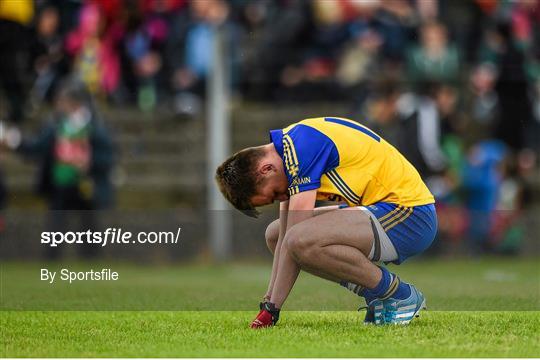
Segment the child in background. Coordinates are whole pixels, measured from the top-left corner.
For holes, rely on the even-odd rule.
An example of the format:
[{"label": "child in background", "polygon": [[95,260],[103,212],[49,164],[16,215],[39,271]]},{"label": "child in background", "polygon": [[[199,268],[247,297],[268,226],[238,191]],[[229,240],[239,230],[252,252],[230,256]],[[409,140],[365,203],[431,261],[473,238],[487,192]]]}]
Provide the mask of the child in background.
[{"label": "child in background", "polygon": [[[114,153],[111,138],[99,119],[92,103],[91,95],[82,82],[76,79],[68,79],[61,83],[56,98],[56,111],[52,122],[45,127],[39,136],[31,139],[25,139],[13,128],[7,131],[1,142],[9,148],[38,161],[41,166],[38,181],[38,192],[48,200],[51,218],[51,228],[55,231],[65,231],[73,214],[81,217],[81,228],[93,229],[95,225],[95,210],[109,208],[112,204],[113,191],[110,176],[114,161]],[[95,255],[93,248],[82,248],[83,256]],[[59,256],[58,250],[52,247],[47,255],[52,258]]]}]

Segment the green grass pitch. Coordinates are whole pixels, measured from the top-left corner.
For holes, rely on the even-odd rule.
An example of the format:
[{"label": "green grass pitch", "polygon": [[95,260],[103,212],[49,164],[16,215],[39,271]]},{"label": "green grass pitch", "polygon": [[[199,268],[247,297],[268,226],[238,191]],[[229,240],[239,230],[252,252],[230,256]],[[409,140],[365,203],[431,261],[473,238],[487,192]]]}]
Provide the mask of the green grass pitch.
[{"label": "green grass pitch", "polygon": [[[352,311],[360,302],[358,298],[336,285],[305,274],[301,276],[287,303],[276,328],[254,331],[247,327],[257,311],[257,303],[265,288],[269,265],[254,264],[159,266],[137,266],[126,264],[115,266],[124,276],[116,285],[94,283],[71,287],[59,286],[53,289],[30,280],[35,276],[35,264],[3,263],[0,321],[0,356],[6,357],[316,357],[540,357],[540,271],[538,259],[488,259],[480,261],[463,260],[457,261],[444,260],[411,262],[392,269],[421,288],[427,296],[429,310],[424,312],[408,326],[362,326],[363,312]],[[71,264],[71,267],[88,268],[88,264]],[[108,309],[104,311],[77,310],[90,308]],[[73,311],[43,311],[54,308]]]}]

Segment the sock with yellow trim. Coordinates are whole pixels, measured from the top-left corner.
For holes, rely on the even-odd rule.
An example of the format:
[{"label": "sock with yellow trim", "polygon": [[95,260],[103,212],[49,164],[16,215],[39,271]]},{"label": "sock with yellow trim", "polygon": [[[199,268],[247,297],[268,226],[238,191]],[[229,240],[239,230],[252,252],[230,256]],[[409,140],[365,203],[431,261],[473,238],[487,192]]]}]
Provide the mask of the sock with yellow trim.
[{"label": "sock with yellow trim", "polygon": [[388,271],[386,268],[379,266],[382,272],[382,276],[380,281],[375,288],[370,289],[368,288],[364,288],[361,294],[365,298],[367,303],[371,302],[373,299],[378,298],[383,300],[391,297],[397,299],[405,299],[409,297],[411,293],[410,286],[406,283],[400,280],[398,276]]}]

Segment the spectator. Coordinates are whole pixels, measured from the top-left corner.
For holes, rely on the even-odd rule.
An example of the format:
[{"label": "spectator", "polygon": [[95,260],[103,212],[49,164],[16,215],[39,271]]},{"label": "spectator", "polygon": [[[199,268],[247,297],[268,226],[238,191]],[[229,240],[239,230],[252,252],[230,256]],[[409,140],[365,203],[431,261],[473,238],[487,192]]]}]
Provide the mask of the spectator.
[{"label": "spectator", "polygon": [[32,0],[21,0],[17,1],[0,1],[0,89],[3,90],[9,104],[9,112],[6,119],[19,124],[24,118],[24,106],[27,98],[29,78],[26,76],[30,61],[30,50],[28,46],[30,42],[30,24],[34,15],[34,10]]},{"label": "spectator", "polygon": [[495,130],[495,137],[503,141],[512,149],[517,151],[524,147],[524,131],[528,126],[533,117],[532,110],[532,106],[529,97],[528,85],[525,70],[525,58],[522,52],[516,47],[511,30],[510,24],[506,23],[498,23],[495,34],[497,57],[497,61],[499,68],[499,73],[495,87],[499,103],[499,116],[498,123]]},{"label": "spectator", "polygon": [[498,97],[495,91],[495,83],[497,76],[497,71],[494,65],[490,63],[485,63],[477,66],[472,70],[470,78],[470,88],[471,94],[469,103],[467,107],[472,120],[478,124],[485,126],[493,126],[495,121],[498,104]]},{"label": "spectator", "polygon": [[420,29],[420,45],[413,48],[410,52],[408,58],[408,76],[410,80],[416,87],[420,87],[427,83],[435,81],[449,83],[459,80],[459,53],[457,48],[451,44],[449,44],[447,30],[443,24],[435,22],[431,22],[423,25]]},{"label": "spectator", "polygon": [[[298,69],[302,61],[303,50],[309,41],[312,28],[312,14],[308,3],[300,0],[285,1],[281,0],[268,5],[266,18],[262,25],[260,39],[255,47],[253,59],[247,64],[246,77],[250,82],[248,89],[249,95],[257,99],[264,99],[275,98],[283,79],[290,82],[294,85],[302,81],[302,73]],[[281,56],[274,56],[277,50]]]},{"label": "spectator", "polygon": [[400,114],[398,108],[398,101],[402,94],[397,82],[392,79],[383,78],[376,82],[365,102],[365,108],[364,112],[368,120],[370,127],[382,136],[388,141],[393,144],[398,144],[400,141]]},{"label": "spectator", "polygon": [[400,97],[398,106],[401,122],[400,140],[397,145],[399,149],[424,177],[440,174],[446,169],[447,164],[447,160],[442,148],[441,133],[441,118],[437,104],[431,97],[412,93],[406,93]]},{"label": "spectator", "polygon": [[470,248],[473,255],[477,255],[486,250],[489,245],[489,237],[493,224],[493,217],[497,204],[499,195],[499,191],[503,178],[503,162],[507,154],[507,150],[504,144],[498,141],[490,140],[481,142],[475,146],[470,150],[463,174],[463,185],[466,196],[466,206],[468,210],[470,219],[469,232]]},{"label": "spectator", "polygon": [[130,65],[135,76],[136,82],[137,101],[138,105],[141,110],[148,111],[154,108],[156,104],[156,100],[157,95],[155,86],[156,76],[161,67],[161,58],[160,54],[152,49],[152,39],[151,32],[142,24],[127,34],[125,41],[126,51],[130,61]]},{"label": "spectator", "polygon": [[68,67],[63,50],[63,38],[60,33],[60,21],[58,9],[52,6],[46,6],[38,13],[35,32],[35,45],[33,48],[34,69],[37,75],[34,84],[34,95],[38,101],[51,100],[58,82],[68,71]]},{"label": "spectator", "polygon": [[[16,135],[11,134],[6,144],[25,156],[35,158],[40,164],[40,172],[38,182],[38,190],[48,201],[51,212],[53,228],[60,229],[66,221],[67,210],[94,210],[107,208],[112,205],[112,186],[110,182],[110,174],[114,160],[114,155],[110,136],[103,126],[93,106],[90,94],[81,81],[74,79],[68,79],[60,85],[56,101],[56,112],[54,116],[54,122],[45,127],[40,136],[33,139],[19,141]],[[83,213],[82,218],[88,228],[94,225],[93,213]]]},{"label": "spectator", "polygon": [[230,50],[230,46],[225,46],[233,41],[234,31],[228,22],[230,11],[228,3],[222,0],[195,0],[190,3],[191,22],[186,32],[182,62],[177,64],[173,77],[173,86],[176,92],[175,109],[178,114],[195,115],[201,110],[201,98],[204,94],[205,82],[212,65],[215,31],[219,27],[220,34],[224,34],[225,49]]},{"label": "spectator", "polygon": [[[382,46],[382,54],[387,61],[398,64],[404,61],[409,43],[417,23],[415,11],[410,2],[402,0],[396,1],[381,1],[379,10],[374,18],[373,25],[374,29],[380,34],[384,40]],[[419,2],[429,5],[432,1]]]},{"label": "spectator", "polygon": [[342,57],[340,58],[336,72],[336,77],[339,84],[349,92],[356,93],[356,100],[361,103],[364,99],[369,88],[369,84],[373,83],[380,72],[381,64],[380,50],[383,40],[377,32],[371,29],[367,29],[356,36],[344,49]]},{"label": "spectator", "polygon": [[163,58],[166,48],[168,37],[177,35],[170,25],[178,25],[171,21],[170,16],[185,5],[184,0],[169,1],[165,2],[152,0],[143,1],[141,6],[137,8],[137,2],[133,2],[132,6],[128,11],[124,44],[127,63],[133,84],[130,84],[136,93],[137,104],[142,111],[151,111],[157,104],[161,82],[160,77],[166,64]]},{"label": "spectator", "polygon": [[120,68],[119,59],[116,48],[121,35],[120,30],[116,27],[106,27],[104,17],[100,8],[96,3],[88,2],[81,8],[79,26],[67,35],[66,42],[66,49],[68,54],[74,58],[74,66],[75,72],[84,82],[93,94],[101,94],[110,95],[117,89],[120,79]]},{"label": "spectator", "polygon": [[442,107],[450,115],[453,104],[447,104],[452,100],[444,99],[442,94],[437,101],[428,96],[407,92],[401,92],[396,81],[390,78],[379,81],[376,85],[366,103],[367,114],[372,124],[369,124],[386,139],[397,146],[401,153],[412,163],[422,176],[428,178],[434,175],[440,175],[446,170],[448,162],[442,147],[441,130],[442,126],[441,121]]}]

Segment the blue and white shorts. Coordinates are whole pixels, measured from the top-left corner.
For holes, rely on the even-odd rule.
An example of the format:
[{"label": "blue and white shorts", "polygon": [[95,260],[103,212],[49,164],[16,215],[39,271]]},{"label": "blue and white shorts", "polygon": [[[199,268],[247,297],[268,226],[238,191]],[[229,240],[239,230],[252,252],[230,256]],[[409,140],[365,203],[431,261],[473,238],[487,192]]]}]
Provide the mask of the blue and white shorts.
[{"label": "blue and white shorts", "polygon": [[380,202],[364,207],[357,207],[361,210],[367,212],[372,221],[372,225],[375,237],[369,258],[373,261],[392,262],[397,264],[401,263],[410,257],[423,252],[431,245],[435,237],[437,230],[437,217],[434,204],[425,205],[410,207],[406,207],[391,203]]}]

